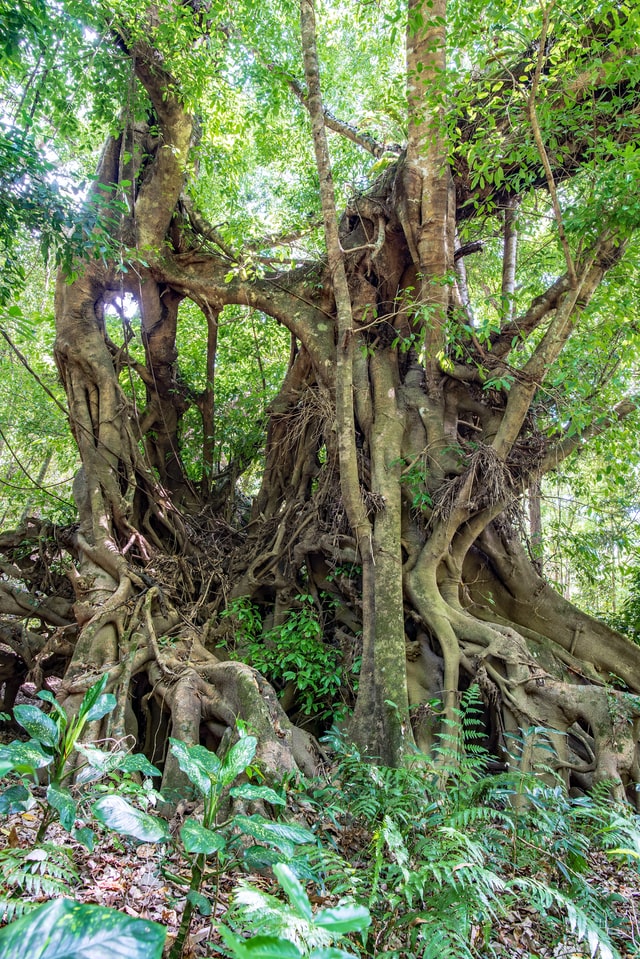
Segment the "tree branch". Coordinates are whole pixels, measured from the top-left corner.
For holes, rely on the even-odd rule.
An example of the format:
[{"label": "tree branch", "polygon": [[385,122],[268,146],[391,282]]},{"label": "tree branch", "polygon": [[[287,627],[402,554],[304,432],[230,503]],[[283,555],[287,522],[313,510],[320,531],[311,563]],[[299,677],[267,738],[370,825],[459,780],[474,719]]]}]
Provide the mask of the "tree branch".
[{"label": "tree branch", "polygon": [[567,272],[572,288],[576,288],[578,281],[572,256],[566,235],[554,177],[548,155],[542,137],[535,104],[543,63],[549,26],[550,14],[556,0],[551,0],[549,6],[544,9],[542,29],[538,47],[538,54],[530,93],[527,104],[529,116],[535,143],[543,166],[549,191],[551,198],[559,236],[564,253],[567,268]]},{"label": "tree branch", "polygon": [[[382,144],[369,134],[363,133],[355,126],[339,119],[323,104],[322,109],[325,126],[359,146],[377,158],[386,153],[399,155],[402,150],[399,144]],[[309,110],[309,95],[297,79],[289,74],[284,73],[274,64],[269,64],[268,68],[285,76],[288,85],[297,98],[305,107]]]},{"label": "tree branch", "polygon": [[604,433],[611,427],[640,409],[640,396],[626,397],[615,406],[611,412],[603,417],[594,421],[582,430],[564,438],[549,448],[539,464],[540,473],[544,474],[555,469],[573,453],[581,447],[589,440]]}]

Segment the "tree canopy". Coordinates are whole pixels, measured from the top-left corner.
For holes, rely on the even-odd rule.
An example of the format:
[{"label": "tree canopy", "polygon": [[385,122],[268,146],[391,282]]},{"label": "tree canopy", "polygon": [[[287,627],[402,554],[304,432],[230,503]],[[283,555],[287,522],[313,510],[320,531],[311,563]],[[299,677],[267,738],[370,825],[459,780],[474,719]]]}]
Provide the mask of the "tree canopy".
[{"label": "tree canopy", "polygon": [[[184,776],[167,748],[168,735],[215,749],[239,718],[251,724],[266,770],[312,770],[318,759],[316,736],[337,716],[365,752],[395,766],[416,748],[429,751],[472,682],[483,690],[486,740],[499,761],[515,731],[542,727],[567,786],[607,780],[619,797],[639,783],[640,651],[628,638],[576,608],[554,590],[523,534],[523,502],[533,502],[543,478],[611,434],[631,453],[636,408],[640,59],[637,47],[640,13],[631,3],[468,4],[431,0],[327,3],[99,2],[31,0],[0,15],[0,245],[5,362],[44,385],[36,420],[59,432],[66,416],[80,467],[71,466],[76,524],[61,506],[1,535],[0,607],[6,706],[27,674],[39,684],[56,674],[69,711],[101,674],[120,704],[101,732],[125,738],[162,768],[166,793],[184,788]],[[56,274],[52,355],[29,362],[16,343],[39,321],[47,329],[52,283],[26,268],[39,254]]]}]

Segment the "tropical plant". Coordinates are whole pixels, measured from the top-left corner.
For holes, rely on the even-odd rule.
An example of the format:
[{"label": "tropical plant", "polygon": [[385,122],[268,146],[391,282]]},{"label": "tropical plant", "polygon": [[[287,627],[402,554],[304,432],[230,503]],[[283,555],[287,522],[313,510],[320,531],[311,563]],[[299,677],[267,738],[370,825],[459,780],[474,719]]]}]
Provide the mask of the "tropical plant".
[{"label": "tropical plant", "polygon": [[[188,746],[179,740],[171,739],[171,749],[181,769],[203,801],[202,821],[189,816],[180,830],[182,849],[190,863],[191,876],[179,929],[170,951],[170,959],[181,959],[194,911],[207,915],[215,912],[218,896],[218,881],[222,868],[236,855],[240,833],[278,850],[280,856],[293,856],[294,845],[315,843],[313,834],[299,826],[273,822],[259,815],[252,816],[238,815],[218,821],[223,798],[281,806],[285,804],[285,798],[269,786],[247,782],[237,782],[250,768],[256,752],[257,740],[240,729],[240,737],[221,759],[214,753],[199,745]],[[115,831],[150,843],[169,838],[152,833],[152,829],[166,828],[156,819],[150,830],[148,821],[117,797],[107,797],[93,808],[103,823]],[[201,891],[206,878],[213,884],[213,904]],[[208,862],[215,855],[215,865]]]},{"label": "tropical plant", "polygon": [[232,600],[223,614],[237,624],[237,655],[262,673],[282,695],[287,688],[292,691],[293,701],[302,714],[322,719],[334,713],[337,693],[342,683],[342,670],[338,661],[338,651],[322,642],[322,626],[312,596],[299,593],[294,599],[299,608],[289,610],[281,624],[263,631],[259,608],[246,597],[239,597]]},{"label": "tropical plant", "polygon": [[[286,903],[272,895],[267,894],[248,883],[242,883],[236,893],[227,918],[232,921],[235,929],[251,929],[251,938],[242,938],[225,925],[219,927],[223,941],[237,959],[256,959],[260,956],[283,959],[346,959],[355,954],[342,949],[346,934],[353,932],[365,933],[371,921],[368,908],[351,902],[321,909],[314,913],[308,896],[297,877],[286,864],[274,864],[273,872],[287,899]],[[331,946],[337,940],[339,947]]]},{"label": "tropical plant", "polygon": [[78,903],[62,898],[41,906],[35,911],[0,930],[0,951],[4,959],[19,959],[26,954],[36,959],[80,959],[89,955],[94,959],[160,959],[167,930],[157,923],[130,917],[112,909]]}]

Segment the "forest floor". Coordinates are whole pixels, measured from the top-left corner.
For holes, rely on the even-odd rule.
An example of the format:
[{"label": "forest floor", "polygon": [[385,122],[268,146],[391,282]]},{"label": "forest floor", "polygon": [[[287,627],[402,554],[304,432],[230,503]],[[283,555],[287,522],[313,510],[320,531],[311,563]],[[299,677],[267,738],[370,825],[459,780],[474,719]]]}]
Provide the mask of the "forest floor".
[{"label": "forest floor", "polygon": [[[35,840],[46,804],[44,787],[35,787],[40,800],[31,810],[0,815],[0,927],[13,917],[2,912],[4,902],[15,896],[35,905],[64,894],[80,903],[114,908],[129,916],[156,921],[168,929],[166,955],[179,927],[190,878],[189,863],[179,843],[145,843],[115,833],[91,821],[90,826],[97,831],[93,851],[73,840],[57,821],[50,823],[43,843]],[[349,797],[349,773],[341,766],[332,780],[331,773],[288,792],[287,812],[278,815],[312,831],[332,859],[326,883],[307,882],[306,891],[314,911],[337,905],[343,890],[357,884],[357,902],[367,904],[372,896],[365,877],[375,876],[378,907],[371,906],[372,923],[364,946],[354,940],[354,955],[394,959],[417,955],[406,946],[410,926],[427,920],[418,917],[430,914],[429,896],[407,908],[389,906],[397,889],[385,886],[386,873],[375,864],[376,850],[394,862],[393,844],[381,842],[382,813],[373,824],[353,811]],[[524,894],[518,898],[511,896],[466,925],[468,930],[465,955],[480,959],[585,959],[607,955],[585,939],[579,943],[553,904],[545,913]],[[640,959],[640,819],[629,813],[637,839],[613,841],[625,847],[607,851],[591,842],[580,865],[579,897],[590,896],[600,904],[600,927],[605,928],[621,959]],[[219,873],[216,884],[206,880],[201,890],[212,908],[209,916],[194,913],[183,959],[203,959],[225,954],[216,924],[229,921],[227,913],[239,889],[247,886],[282,899],[282,890],[269,866],[256,872],[242,865],[242,851]],[[535,811],[529,844],[533,852],[528,862],[512,867],[504,857],[493,862],[490,855],[483,864],[506,882],[520,878],[561,889],[571,898],[570,875],[573,861],[547,850],[544,829],[537,836]],[[419,810],[439,805],[425,791],[417,792],[415,778],[396,788],[415,825]],[[177,837],[186,818],[198,819],[199,806],[182,803],[170,823],[171,834]],[[0,744],[25,738],[24,730],[13,723],[1,723]],[[470,819],[469,836],[491,834],[491,815]],[[50,884],[18,880],[27,857],[31,873],[54,879]],[[563,849],[580,849],[580,837],[565,834]],[[613,819],[596,823],[596,835],[615,827]],[[87,807],[96,794],[88,792],[78,797]],[[128,800],[137,788],[130,779],[124,793]],[[477,903],[469,902],[469,915],[478,914]],[[363,764],[353,767],[357,780],[360,770],[373,768]],[[0,794],[12,783],[0,780]],[[460,862],[454,869],[472,866],[472,862]],[[363,782],[377,779],[366,772]],[[376,783],[386,797],[385,784]],[[388,897],[387,909],[378,905]],[[340,796],[334,809],[331,797]],[[120,789],[113,781],[111,791]]]},{"label": "forest floor", "polygon": [[[72,840],[58,823],[49,826],[46,843],[70,850],[77,877],[67,894],[78,902],[112,907],[130,916],[158,921],[168,929],[168,944],[176,934],[185,900],[185,893],[176,882],[178,877],[188,878],[184,857],[170,853],[163,845],[141,843],[104,832],[92,852]],[[550,934],[550,917],[542,914],[524,899],[492,918],[490,931],[485,923],[473,927],[469,948],[477,957],[494,956],[516,959],[575,959],[591,955],[586,943],[580,945],[565,936],[560,939]],[[588,856],[589,882],[607,895],[611,910],[608,920],[610,927],[617,927],[616,944],[624,958],[640,957],[640,874],[637,868],[614,862],[604,853],[596,852]],[[257,874],[236,869],[220,875],[216,892],[209,883],[202,890],[212,901],[212,914],[208,918],[195,915],[183,959],[199,959],[217,954],[214,948],[220,941],[215,924],[226,912],[240,881],[274,895],[281,893],[275,879],[267,873]],[[333,827],[334,848],[353,868],[364,867],[371,854],[372,835],[359,826],[338,824]],[[6,818],[0,827],[0,850],[33,848],[40,817],[30,811]],[[338,896],[326,895],[311,883],[306,887],[311,903],[320,908],[337,904]],[[389,955],[376,947],[376,923],[375,918],[364,954],[374,956]],[[399,925],[396,931],[395,956],[403,959],[402,929]],[[181,821],[174,817],[171,831],[178,831]],[[300,822],[313,829],[315,823],[308,817]],[[554,878],[540,872],[535,878],[544,881]],[[40,895],[33,900],[43,903],[48,897]]]}]

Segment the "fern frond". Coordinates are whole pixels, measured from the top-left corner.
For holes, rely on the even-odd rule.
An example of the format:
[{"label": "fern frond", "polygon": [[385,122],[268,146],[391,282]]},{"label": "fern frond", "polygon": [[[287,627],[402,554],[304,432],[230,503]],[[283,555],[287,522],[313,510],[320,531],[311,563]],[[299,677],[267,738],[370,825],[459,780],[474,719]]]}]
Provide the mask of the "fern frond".
[{"label": "fern frond", "polygon": [[32,849],[20,849],[8,848],[0,851],[0,895],[9,903],[15,891],[19,891],[24,895],[39,899],[68,895],[72,887],[78,880],[78,874],[67,850],[49,843],[45,843]]},{"label": "fern frond", "polygon": [[570,931],[578,941],[587,943],[592,957],[598,956],[602,959],[621,959],[620,954],[611,942],[605,930],[598,926],[586,912],[569,897],[551,886],[532,878],[516,878],[507,885],[511,890],[527,893],[533,902],[537,903],[543,914],[554,908],[564,914]]}]

